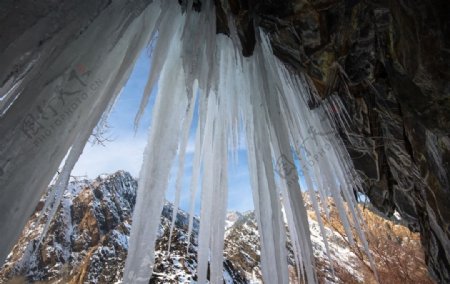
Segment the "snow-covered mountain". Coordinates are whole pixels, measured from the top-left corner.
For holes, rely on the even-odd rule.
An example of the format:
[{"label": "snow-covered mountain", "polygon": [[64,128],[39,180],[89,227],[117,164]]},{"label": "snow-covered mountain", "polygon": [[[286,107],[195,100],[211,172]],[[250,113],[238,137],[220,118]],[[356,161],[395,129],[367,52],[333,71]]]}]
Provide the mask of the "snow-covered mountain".
[{"label": "snow-covered mountain", "polygon": [[128,247],[128,236],[130,231],[131,215],[135,204],[137,183],[127,172],[118,172],[109,176],[102,176],[92,181],[87,180],[71,182],[63,197],[60,205],[47,233],[43,239],[42,244],[38,244],[41,233],[47,218],[38,219],[38,215],[44,204],[42,199],[24,230],[20,239],[9,256],[1,274],[2,279],[6,279],[13,275],[25,276],[29,281],[46,280],[60,280],[64,282],[71,280],[75,282],[91,282],[112,283],[120,280]]},{"label": "snow-covered mountain", "polygon": [[[137,182],[127,172],[119,171],[114,174],[101,176],[94,180],[72,181],[64,195],[55,217],[39,246],[39,239],[47,218],[38,219],[44,200],[39,204],[24,230],[20,239],[0,272],[0,282],[17,281],[13,283],[44,281],[48,283],[120,283],[127,251],[132,213],[136,199]],[[173,232],[170,253],[167,247],[173,206],[167,202],[163,209],[156,247],[156,258],[154,270],[150,283],[196,283],[196,261],[199,220],[194,218],[192,238],[188,238],[188,213],[179,210]],[[331,252],[332,271],[325,249],[325,244],[320,234],[318,222],[310,218],[310,229],[319,280],[323,283],[348,283],[369,282],[374,279],[373,273],[358,246],[350,246],[343,235],[342,226],[333,215],[333,204],[330,203],[331,214],[325,228]],[[226,221],[226,233],[224,255],[224,283],[261,283],[259,234],[254,212],[229,212]],[[417,235],[411,233],[404,227],[383,219],[368,211],[364,211],[365,217],[370,221],[367,231],[372,252],[377,263],[386,263],[390,269],[396,268],[391,263],[397,263],[398,270],[411,277],[428,281],[419,242]],[[288,242],[290,283],[302,283],[297,277],[297,269],[290,244]],[[385,267],[378,265],[380,277],[385,277],[398,272],[386,273]],[[390,254],[397,249],[396,256]],[[386,281],[382,283],[397,283]],[[376,239],[372,236],[375,231]],[[395,278],[400,281],[404,278]]]},{"label": "snow-covered mountain", "polygon": [[[39,219],[39,214],[44,204],[43,198],[31,217],[19,241],[12,251],[0,273],[0,282],[6,282],[14,278],[21,282],[46,281],[64,283],[115,283],[121,281],[128,245],[132,213],[136,199],[137,182],[127,172],[119,171],[111,175],[103,175],[92,181],[84,180],[71,182],[65,194],[47,233],[39,246],[39,239],[47,218]],[[174,229],[170,254],[167,249],[173,206],[167,202],[163,209],[158,236],[155,267],[150,283],[190,283],[195,281],[197,241],[199,220],[194,217],[192,238],[188,241],[188,214],[179,210]],[[228,267],[224,271],[224,276],[231,283],[246,283],[231,275],[238,274]]]}]

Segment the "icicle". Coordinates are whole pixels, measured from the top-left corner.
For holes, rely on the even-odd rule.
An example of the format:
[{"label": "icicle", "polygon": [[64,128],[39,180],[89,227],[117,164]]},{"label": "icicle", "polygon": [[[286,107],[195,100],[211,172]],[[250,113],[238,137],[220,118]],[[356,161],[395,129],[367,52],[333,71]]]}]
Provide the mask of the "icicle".
[{"label": "icicle", "polygon": [[[124,277],[124,283],[148,283],[151,275],[154,258],[154,249],[160,217],[164,201],[164,194],[167,188],[169,175],[172,163],[176,155],[181,126],[185,112],[189,103],[184,84],[184,72],[180,65],[180,58],[176,55],[180,53],[180,45],[175,43],[170,46],[170,53],[174,55],[168,59],[162,70],[158,84],[158,95],[153,113],[152,126],[150,130],[148,144],[145,150],[143,163],[140,175],[136,206],[133,215],[133,223],[130,238],[130,246],[125,266]],[[176,34],[169,35],[179,39],[181,29],[182,17],[176,17],[172,24],[176,26]],[[150,220],[147,216],[151,216]]]},{"label": "icicle", "polygon": [[[4,234],[0,241],[0,261],[4,260],[46,187],[56,172],[57,168],[80,133],[91,132],[104,111],[123,86],[127,72],[134,63],[138,53],[148,41],[144,17],[140,16],[130,21],[126,21],[127,17],[143,7],[130,7],[124,2],[114,2],[98,15],[86,29],[83,34],[72,37],[66,46],[42,57],[45,63],[40,62],[39,67],[45,64],[46,68],[41,68],[41,72],[30,72],[26,74],[20,88],[21,93],[2,118],[0,144],[0,155],[4,174],[0,179],[1,194],[0,209],[3,220],[0,224],[0,229]],[[67,36],[67,29],[54,37]],[[92,46],[94,41],[97,48],[93,49],[85,47]],[[116,33],[119,25],[123,33]]]},{"label": "icicle", "polygon": [[[295,227],[291,225],[289,232],[291,236],[291,241],[294,251],[294,257],[297,270],[297,273],[301,283],[306,282],[305,273],[303,265],[303,260],[300,252],[302,248],[298,242],[298,234],[296,231]],[[280,190],[282,197],[284,213],[286,217],[287,224],[293,224],[294,220],[292,214],[292,210],[288,201],[287,188],[282,188],[284,189]]]},{"label": "icicle", "polygon": [[[268,118],[264,117],[267,111],[260,92],[264,91],[262,85],[259,90],[245,90],[244,96],[250,100],[243,103],[247,108],[246,112],[247,116],[246,128],[249,171],[251,175],[251,180],[256,217],[261,238],[261,263],[264,281],[267,283],[288,283],[287,263],[286,262],[287,254],[285,244],[284,225],[281,219],[281,211],[279,197],[277,193],[274,180],[272,162],[270,154],[270,147],[267,142],[268,130],[262,123]],[[254,63],[249,69],[245,70],[249,76],[255,74],[255,77],[259,75],[256,70],[262,67]],[[247,78],[257,87],[258,78]]]},{"label": "icicle", "polygon": [[173,206],[173,211],[170,230],[169,236],[168,249],[170,255],[170,250],[173,230],[176,222],[176,218],[178,211],[180,200],[182,180],[184,173],[184,166],[186,150],[188,142],[189,136],[189,132],[191,128],[191,124],[192,122],[195,105],[194,105],[196,97],[195,96],[190,103],[186,112],[186,116],[183,122],[181,144],[179,150],[178,157],[179,161],[178,170],[176,181],[175,192],[175,200]]},{"label": "icicle", "polygon": [[[167,58],[171,44],[180,44],[172,41],[177,39],[168,35],[173,35],[177,26],[173,24],[174,18],[179,18],[178,16],[179,12],[178,3],[174,1],[162,1],[159,8],[155,7],[152,14],[149,18],[154,21],[155,29],[158,29],[158,37],[151,58],[151,66],[148,80],[147,81],[138,111],[135,118],[135,129],[137,129],[140,121],[150,98],[151,93],[159,76]],[[160,12],[159,17],[156,12]]]},{"label": "icicle", "polygon": [[313,188],[313,187],[310,176],[305,174],[305,178],[307,185],[310,197],[310,199],[312,203],[314,211],[316,215],[320,230],[325,246],[325,252],[329,261],[331,270],[332,272],[333,278],[335,277],[335,273],[332,262],[330,250],[327,238],[327,236],[323,223],[321,214],[317,200],[316,194]]},{"label": "icicle", "polygon": [[201,221],[199,234],[198,257],[197,271],[198,283],[206,283],[207,279],[207,272],[209,256],[209,249],[211,233],[211,222],[212,206],[215,202],[213,193],[214,189],[214,175],[216,174],[214,160],[213,134],[215,118],[216,116],[214,112],[217,107],[214,102],[215,94],[211,93],[208,97],[207,113],[205,127],[205,135],[202,152],[204,153],[203,156],[204,170],[203,174],[201,198],[202,202],[200,216]]},{"label": "icicle", "polygon": [[[48,196],[47,199],[52,200],[52,204],[50,210],[47,216],[47,220],[43,230],[40,235],[39,240],[37,244],[36,249],[37,250],[42,241],[45,236],[62,199],[64,191],[67,187],[70,177],[70,173],[82,152],[85,145],[80,143],[72,148],[60,174],[59,175],[54,185],[54,190],[52,196]],[[41,213],[44,213],[45,206]],[[39,219],[38,222],[39,225]]]},{"label": "icicle", "polygon": [[213,195],[216,201],[208,204],[211,208],[213,213],[212,218],[212,223],[210,228],[211,232],[210,248],[211,252],[210,263],[210,283],[223,283],[223,253],[225,226],[225,222],[227,203],[228,179],[227,175],[228,167],[227,154],[228,156],[227,137],[226,109],[223,105],[219,105],[219,110],[214,131],[214,163],[216,167],[214,177],[217,177],[214,181],[214,190]]},{"label": "icicle", "polygon": [[198,181],[200,173],[201,163],[201,158],[202,150],[201,152],[202,144],[202,138],[200,134],[201,133],[198,128],[196,132],[195,148],[192,177],[190,187],[189,213],[188,234],[187,232],[188,240],[187,251],[189,251],[193,222],[195,210],[195,201],[198,185]]},{"label": "icicle", "polygon": [[[55,185],[60,177],[61,173],[59,171],[56,177],[53,179],[48,189],[45,197],[45,201],[44,205],[39,213],[37,220],[33,223],[32,228],[31,230],[35,230],[39,225],[44,217],[48,216],[49,212],[52,208],[53,204],[55,204],[55,200],[56,200],[59,193],[55,190],[57,189]],[[70,148],[68,154],[67,152],[67,156],[63,159],[64,163],[64,164],[73,148]]]},{"label": "icicle", "polygon": [[[271,146],[274,152],[275,160],[282,159],[283,164],[290,165],[294,165],[289,142],[289,137],[285,122],[282,116],[278,99],[274,94],[278,94],[279,90],[283,90],[275,69],[278,63],[271,56],[272,52],[267,38],[261,33],[260,36],[264,61],[261,66],[264,70],[260,75],[261,84],[263,89],[264,102],[267,106]],[[307,280],[310,283],[314,283],[317,278],[313,268],[314,264],[314,260],[312,252],[312,248],[306,210],[298,181],[298,176],[294,166],[292,166],[294,170],[282,166],[278,168],[283,179],[282,182],[288,191],[285,195],[293,212],[292,216],[293,224],[288,224],[291,232],[296,232],[299,236],[294,236],[300,245],[301,251],[296,253],[301,254]]]},{"label": "icicle", "polygon": [[109,89],[106,90],[105,94],[113,94],[109,101],[105,100],[101,102],[101,105],[91,108],[90,114],[86,115],[89,119],[86,123],[84,129],[82,129],[68,155],[61,172],[55,182],[53,191],[48,196],[41,214],[38,219],[37,224],[40,224],[40,219],[44,216],[51,203],[51,208],[47,215],[47,220],[38,242],[37,248],[45,236],[62,199],[64,191],[67,187],[70,178],[70,174],[83,151],[84,147],[90,136],[93,129],[102,116],[106,119],[112,108],[116,99],[120,93],[121,86],[128,80],[132,70],[130,63],[134,61],[140,50],[135,48],[135,44],[141,39],[137,37],[132,41],[130,43],[128,49],[129,51],[122,62],[119,66],[117,73],[113,79],[114,84],[110,85]]}]

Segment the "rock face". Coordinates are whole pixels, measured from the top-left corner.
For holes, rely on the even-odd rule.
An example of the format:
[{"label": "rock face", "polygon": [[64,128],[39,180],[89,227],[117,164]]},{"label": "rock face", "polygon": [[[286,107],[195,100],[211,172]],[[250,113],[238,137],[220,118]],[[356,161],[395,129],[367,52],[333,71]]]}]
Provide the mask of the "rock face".
[{"label": "rock face", "polygon": [[254,45],[254,33],[250,32],[255,26],[261,27],[270,34],[272,46],[275,54],[295,71],[306,73],[317,94],[316,98],[311,98],[311,108],[331,101],[338,102],[348,111],[348,125],[341,128],[341,135],[364,183],[364,192],[381,212],[390,217],[396,209],[412,229],[420,231],[430,271],[437,280],[444,283],[450,282],[450,209],[450,136],[450,3],[444,0],[432,1],[369,1],[347,0],[293,0],[275,1],[229,0],[230,10],[237,16],[235,21],[243,48],[243,54],[250,55]]},{"label": "rock face", "polygon": [[[386,220],[373,211],[360,207],[367,222],[366,235],[368,239],[370,250],[374,259],[380,283],[433,283],[428,275],[418,234],[411,233],[409,229],[399,223],[399,219]],[[323,216],[330,253],[330,258],[328,258],[324,241],[320,233],[319,224],[316,219],[308,195],[304,195],[307,202],[307,211],[310,217],[309,226],[311,233],[311,238],[319,283],[376,283],[374,274],[363,251],[361,243],[355,246],[349,245],[341,222],[334,204],[330,201],[329,208],[331,213],[329,219]],[[228,262],[243,278],[249,279],[251,283],[262,283],[260,267],[260,246],[259,235],[254,212],[243,213],[227,231],[225,246],[226,266]],[[287,242],[290,283],[302,283],[297,276],[292,244]],[[330,262],[333,267],[335,278],[331,269]]]},{"label": "rock face", "polygon": [[93,181],[87,181],[71,182],[63,197],[62,201],[47,233],[44,237],[41,245],[38,245],[40,235],[47,218],[38,219],[38,214],[42,206],[38,206],[36,213],[31,217],[19,241],[14,248],[8,260],[1,273],[2,279],[8,279],[14,276],[25,276],[29,281],[52,280],[60,280],[64,282],[81,283],[85,282],[94,283],[113,283],[120,280],[128,248],[128,239],[131,222],[131,214],[135,204],[137,183],[128,173],[118,172],[113,175],[100,177]]}]

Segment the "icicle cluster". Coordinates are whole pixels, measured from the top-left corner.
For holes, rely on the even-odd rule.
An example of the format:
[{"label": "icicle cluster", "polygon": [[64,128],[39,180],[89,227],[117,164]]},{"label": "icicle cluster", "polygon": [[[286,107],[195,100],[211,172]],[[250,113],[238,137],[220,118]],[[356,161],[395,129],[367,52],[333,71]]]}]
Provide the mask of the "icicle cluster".
[{"label": "icicle cluster", "polygon": [[[332,118],[345,116],[326,106],[310,111],[307,100],[311,95],[305,78],[292,74],[273,54],[267,36],[260,30],[254,54],[248,58],[242,57],[235,27],[230,20],[231,37],[216,34],[214,5],[206,0],[201,13],[193,12],[191,0],[184,14],[175,2],[155,1],[152,9],[160,11],[152,27],[155,39],[151,71],[142,103],[135,120],[138,124],[152,89],[157,86],[158,90],[149,139],[140,176],[137,205],[134,213],[129,252],[123,279],[127,283],[147,283],[152,272],[155,239],[171,168],[177,157],[179,162],[176,183],[176,207],[179,201],[180,190],[188,133],[191,128],[193,111],[198,103],[198,122],[196,128],[194,167],[191,183],[191,198],[190,215],[192,219],[197,186],[202,186],[197,276],[199,283],[207,283],[208,263],[210,263],[210,283],[223,283],[222,274],[224,226],[227,198],[227,178],[228,156],[235,151],[243,128],[247,144],[249,168],[255,208],[262,243],[261,260],[264,282],[269,283],[289,283],[288,274],[285,225],[282,212],[286,214],[289,232],[295,248],[295,257],[300,278],[309,283],[316,282],[308,219],[299,181],[299,172],[306,183],[317,218],[323,234],[326,248],[330,254],[321,217],[322,212],[329,216],[327,198],[333,197],[349,239],[353,243],[352,225],[356,228],[360,239],[365,243],[361,221],[353,191],[360,185],[354,174],[352,163],[335,130]],[[350,212],[346,211],[345,203],[349,204]]]},{"label": "icicle cluster", "polygon": [[[176,179],[176,208],[179,201],[184,169],[185,152],[194,114],[198,110],[193,171],[191,183],[189,233],[191,229],[198,185],[201,185],[201,208],[197,273],[199,283],[206,283],[210,263],[210,283],[223,283],[223,245],[228,186],[227,181],[228,157],[236,151],[241,135],[245,136],[254,204],[261,240],[261,264],[265,283],[289,283],[288,274],[284,212],[293,245],[299,278],[309,283],[317,282],[307,216],[302,190],[309,191],[328,253],[328,245],[320,215],[323,211],[328,216],[327,197],[333,197],[349,240],[353,243],[352,225],[367,248],[360,216],[353,192],[360,185],[354,174],[351,160],[335,130],[335,119],[344,120],[343,108],[326,106],[310,110],[307,105],[311,96],[306,78],[293,74],[274,56],[267,35],[257,30],[257,43],[252,57],[243,58],[234,22],[229,20],[230,36],[216,34],[214,1],[203,1],[201,12],[192,10],[193,0],[189,0],[183,13],[177,1],[148,1],[142,9],[136,5],[142,1],[114,1],[109,10],[98,18],[81,38],[69,44],[43,74],[36,75],[43,85],[26,85],[22,88],[12,88],[4,97],[18,101],[8,108],[0,105],[5,136],[0,138],[3,172],[24,173],[1,179],[0,216],[10,218],[10,222],[1,222],[0,232],[9,232],[0,243],[2,261],[31,212],[28,204],[36,204],[42,190],[37,190],[27,196],[27,190],[34,186],[43,189],[50,180],[55,169],[69,150],[63,169],[56,181],[50,203],[57,203],[86,141],[102,114],[108,111],[128,76],[140,49],[151,39],[152,52],[151,71],[135,121],[139,123],[153,89],[158,88],[150,132],[139,179],[138,196],[133,218],[129,250],[124,273],[124,283],[148,283],[154,262],[154,246],[171,169],[178,156],[178,173]],[[85,99],[60,124],[48,119],[54,99],[66,94],[69,105],[74,102],[77,90],[86,92]],[[17,108],[30,110],[30,117],[21,117],[23,125],[15,127]],[[47,136],[36,136],[38,128],[53,129]],[[39,94],[32,100],[27,100],[32,87]],[[96,85],[95,96],[90,96],[88,90]],[[306,188],[300,189],[300,180],[304,180]],[[92,49],[94,41],[100,46]],[[54,88],[63,92],[54,94]],[[12,94],[20,89],[22,94]],[[346,211],[345,202],[350,210]]]}]

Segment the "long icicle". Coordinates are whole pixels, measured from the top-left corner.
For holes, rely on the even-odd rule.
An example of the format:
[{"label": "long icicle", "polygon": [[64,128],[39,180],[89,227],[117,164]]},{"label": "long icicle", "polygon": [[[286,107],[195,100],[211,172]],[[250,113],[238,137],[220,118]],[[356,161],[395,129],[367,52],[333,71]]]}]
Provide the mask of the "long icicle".
[{"label": "long icicle", "polygon": [[[295,165],[293,160],[286,123],[281,115],[281,111],[277,96],[275,96],[282,88],[280,87],[281,83],[274,69],[279,63],[269,56],[272,52],[267,38],[260,32],[262,58],[262,66],[266,71],[261,73],[261,83],[265,84],[263,93],[265,102],[268,106],[268,118],[270,134],[270,138],[275,160],[282,158],[287,165]],[[299,184],[298,175],[296,170],[290,170],[284,167],[278,169],[283,177],[282,182],[287,189],[287,199],[291,204],[290,208],[293,210],[292,218],[294,222],[290,227],[294,227],[290,231],[297,232],[298,236],[295,236],[301,246],[301,252],[296,252],[301,254],[304,261],[305,272],[308,283],[315,283],[317,278],[314,268],[314,261],[307,214],[301,191]]]},{"label": "long icicle", "polygon": [[[164,194],[167,188],[170,170],[177,151],[181,125],[185,111],[189,103],[184,83],[184,72],[180,65],[179,56],[172,56],[163,67],[158,85],[158,94],[153,115],[152,126],[150,130],[148,144],[145,150],[143,163],[140,175],[136,206],[133,213],[133,224],[130,236],[130,246],[125,266],[124,277],[124,283],[148,283],[150,278],[154,261],[154,249],[160,217],[164,201]],[[180,37],[182,17],[177,17],[173,24],[178,26],[174,37]],[[172,44],[170,54],[180,54],[179,44]],[[147,214],[152,217],[147,219]]]},{"label": "long icicle", "polygon": [[186,150],[189,139],[189,132],[191,127],[195,105],[196,96],[194,97],[189,105],[186,111],[186,115],[183,122],[182,129],[182,135],[181,142],[179,150],[178,157],[179,162],[175,188],[175,200],[173,206],[173,210],[170,229],[168,245],[168,250],[170,255],[171,242],[173,231],[176,221],[176,217],[178,213],[178,209],[180,201],[181,189],[184,173],[184,169]]},{"label": "long icicle", "polygon": [[198,282],[201,283],[206,283],[207,279],[207,274],[208,262],[210,258],[209,251],[210,247],[211,225],[211,216],[213,208],[212,208],[214,201],[214,178],[217,173],[214,161],[214,139],[213,134],[216,117],[215,113],[217,108],[215,93],[210,93],[206,110],[205,136],[203,152],[204,171],[203,174],[201,198],[202,199],[200,217],[201,221],[199,233],[198,260],[197,270]]},{"label": "long icicle", "polygon": [[280,200],[276,190],[274,179],[272,161],[270,154],[270,146],[266,138],[270,134],[263,122],[267,120],[266,114],[267,110],[264,103],[264,99],[261,95],[264,90],[259,81],[258,71],[260,67],[255,59],[245,72],[251,76],[250,79],[254,86],[261,86],[261,89],[251,90],[249,87],[243,95],[248,99],[243,103],[249,109],[246,111],[248,115],[246,125],[248,160],[251,178],[256,217],[261,238],[261,263],[264,281],[268,283],[288,283],[287,274],[287,262],[286,264],[287,253],[285,245],[284,225],[281,216]]},{"label": "long icicle", "polygon": [[190,186],[189,212],[188,232],[187,234],[188,238],[187,251],[188,253],[190,246],[190,241],[193,227],[193,223],[195,211],[195,202],[198,186],[198,182],[200,174],[201,164],[202,147],[203,143],[202,142],[201,131],[199,131],[200,126],[200,122],[199,122],[196,130],[195,147],[192,176]]}]

